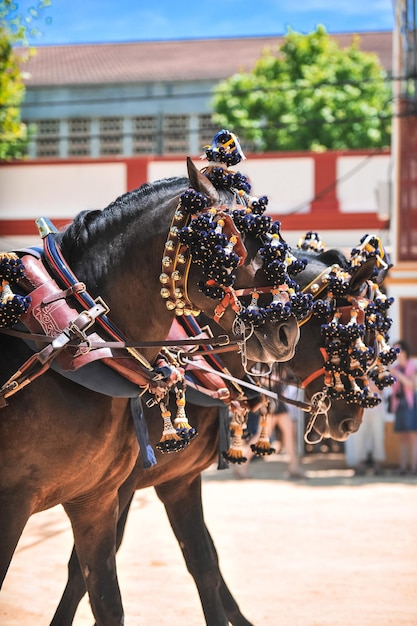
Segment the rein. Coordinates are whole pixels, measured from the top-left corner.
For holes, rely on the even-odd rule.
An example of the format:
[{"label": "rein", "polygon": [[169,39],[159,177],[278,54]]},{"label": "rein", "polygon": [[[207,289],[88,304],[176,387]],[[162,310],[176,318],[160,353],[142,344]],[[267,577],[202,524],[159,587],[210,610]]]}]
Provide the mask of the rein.
[{"label": "rein", "polygon": [[[221,372],[217,372],[220,377],[231,382],[236,383],[243,387],[256,391],[261,394],[268,396],[274,399],[278,399],[283,400],[298,407],[304,411],[309,412],[311,411],[310,404],[295,400],[289,399],[280,393],[273,392],[270,390],[261,386],[253,384]],[[191,364],[195,367],[204,371],[210,372],[211,369],[199,363],[194,363],[193,359],[187,356],[181,356],[181,361],[184,365]]]},{"label": "rein", "polygon": [[[238,339],[234,340],[227,335],[220,335],[210,338],[194,338],[173,340],[155,341],[140,342],[134,341],[130,342],[124,341],[104,341],[102,342],[92,341],[86,338],[86,341],[72,340],[66,346],[71,347],[78,346],[85,352],[86,350],[102,348],[134,348],[192,346],[217,346],[221,349],[215,351],[223,352],[227,351],[228,346],[232,351],[241,342]],[[57,337],[10,329],[0,328],[0,333],[26,340],[41,342],[46,343],[51,343]]]}]

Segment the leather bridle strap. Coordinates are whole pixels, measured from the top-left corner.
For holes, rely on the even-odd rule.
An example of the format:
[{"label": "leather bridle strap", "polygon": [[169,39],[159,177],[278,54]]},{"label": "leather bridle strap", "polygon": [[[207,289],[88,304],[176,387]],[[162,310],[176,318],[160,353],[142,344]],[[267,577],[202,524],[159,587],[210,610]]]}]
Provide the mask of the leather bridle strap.
[{"label": "leather bridle strap", "polygon": [[[244,288],[236,290],[230,287],[224,289],[225,294],[220,303],[216,306],[213,319],[217,324],[230,305],[234,312],[238,314],[241,309],[241,305],[239,301],[239,297],[251,296],[255,293],[262,294],[279,293],[282,297],[283,293],[287,302],[289,300],[288,285],[281,285],[277,287],[271,285],[267,286],[261,287]],[[207,283],[215,286],[215,282],[211,280]]]},{"label": "leather bridle strap", "polygon": [[238,313],[240,309],[240,304],[237,298],[236,293],[233,289],[229,287],[225,292],[224,296],[220,303],[215,307],[213,319],[216,323],[218,323],[228,307],[231,306],[231,307],[235,313]]},{"label": "leather bridle strap", "polygon": [[[301,382],[300,386],[302,389],[306,389],[310,383],[317,379],[320,375],[321,376],[325,374],[325,370],[324,366],[316,370]],[[324,362],[326,362],[328,358],[328,356],[327,351],[322,346],[320,349]]]},{"label": "leather bridle strap", "polygon": [[[103,347],[112,349],[123,348],[169,347],[192,346],[218,346],[223,348],[227,346],[235,346],[240,343],[240,339],[232,340],[227,334],[209,338],[196,338],[141,342],[134,341],[130,342],[126,341],[105,341],[101,342],[95,341],[88,342],[88,347],[94,349]],[[51,343],[56,337],[11,329],[0,328],[0,333],[26,340],[43,342],[44,343]],[[70,343],[69,345],[83,346],[83,342],[78,341],[75,343]]]}]

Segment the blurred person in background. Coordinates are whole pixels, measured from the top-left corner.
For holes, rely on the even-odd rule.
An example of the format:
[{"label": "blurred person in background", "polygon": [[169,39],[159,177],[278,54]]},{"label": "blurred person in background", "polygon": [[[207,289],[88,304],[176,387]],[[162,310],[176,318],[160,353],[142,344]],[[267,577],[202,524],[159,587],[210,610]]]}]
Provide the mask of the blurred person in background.
[{"label": "blurred person in background", "polygon": [[[385,415],[386,411],[384,399],[380,404],[375,407],[364,409],[362,424],[356,432],[351,434],[345,442],[345,450],[346,462],[348,466],[353,468],[356,475],[360,476],[366,474],[368,462],[372,462],[373,473],[380,476],[383,472],[382,466],[386,458],[385,447]],[[371,380],[370,387],[372,392],[381,393]]]},{"label": "blurred person in background", "polygon": [[394,432],[398,434],[399,440],[399,469],[400,475],[405,475],[409,466],[412,474],[417,475],[417,413],[415,379],[416,375],[416,367],[413,361],[410,357],[410,352],[407,342],[403,340],[399,340],[393,346],[399,348],[398,356],[396,361],[391,367],[391,373],[395,376],[396,380],[391,389],[391,401],[392,411],[394,415]]}]

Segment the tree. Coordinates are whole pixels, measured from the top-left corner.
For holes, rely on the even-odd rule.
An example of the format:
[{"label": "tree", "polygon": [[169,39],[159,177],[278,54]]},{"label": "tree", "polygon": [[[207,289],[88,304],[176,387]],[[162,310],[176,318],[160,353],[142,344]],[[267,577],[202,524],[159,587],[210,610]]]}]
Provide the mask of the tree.
[{"label": "tree", "polygon": [[390,145],[391,119],[391,92],[384,69],[375,54],[360,51],[358,38],[354,38],[350,47],[343,49],[329,36],[323,26],[318,26],[315,32],[303,35],[289,29],[282,45],[274,50],[265,50],[251,73],[236,74],[219,84],[214,97],[214,121],[222,127],[231,128],[243,139],[264,151],[291,150],[357,149],[382,147]]},{"label": "tree", "polygon": [[21,120],[20,107],[25,95],[25,88],[21,68],[22,63],[31,52],[27,47],[25,51],[17,52],[16,45],[27,45],[26,34],[34,35],[35,31],[32,26],[32,21],[38,18],[42,9],[50,4],[50,0],[41,0],[37,9],[32,7],[26,17],[17,14],[17,6],[10,0],[0,0],[0,160],[22,158],[25,154],[28,141],[28,128]]}]

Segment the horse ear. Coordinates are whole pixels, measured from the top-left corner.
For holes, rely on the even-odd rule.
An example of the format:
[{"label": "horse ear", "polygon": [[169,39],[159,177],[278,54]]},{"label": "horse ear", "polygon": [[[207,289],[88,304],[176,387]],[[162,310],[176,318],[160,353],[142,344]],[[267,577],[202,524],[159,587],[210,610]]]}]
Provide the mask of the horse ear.
[{"label": "horse ear", "polygon": [[375,281],[378,285],[382,285],[384,281],[388,274],[389,270],[392,267],[392,263],[389,267],[379,270],[377,274],[374,278],[374,283]]},{"label": "horse ear", "polygon": [[355,294],[359,292],[361,287],[366,281],[371,279],[374,275],[374,270],[376,262],[376,257],[370,257],[361,265],[355,270],[349,282],[349,294]]},{"label": "horse ear", "polygon": [[193,189],[206,195],[210,201],[210,205],[218,204],[220,200],[219,195],[216,189],[206,176],[197,168],[189,156],[187,156],[187,168],[189,180],[191,185]]}]

